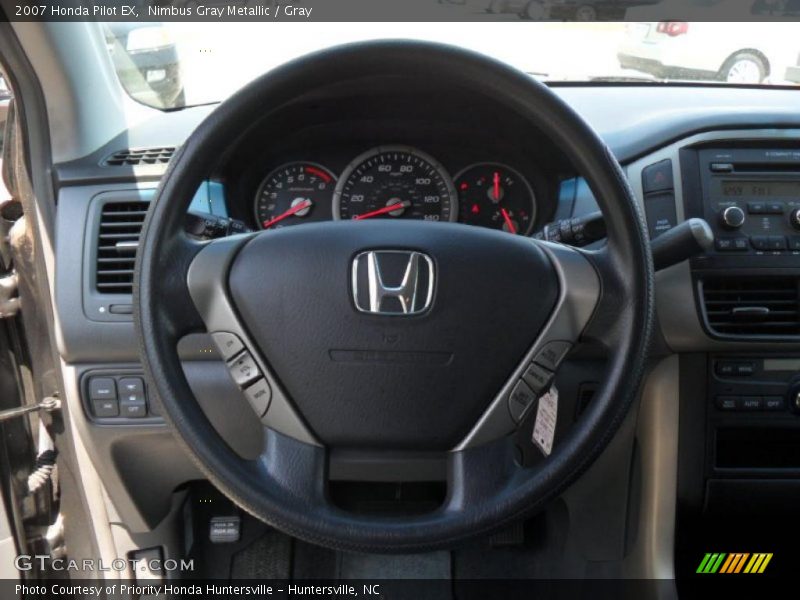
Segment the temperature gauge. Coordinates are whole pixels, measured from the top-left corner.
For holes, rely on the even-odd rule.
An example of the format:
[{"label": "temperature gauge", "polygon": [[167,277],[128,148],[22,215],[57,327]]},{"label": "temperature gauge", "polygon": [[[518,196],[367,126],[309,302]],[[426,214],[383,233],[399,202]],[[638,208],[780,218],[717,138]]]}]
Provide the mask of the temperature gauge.
[{"label": "temperature gauge", "polygon": [[529,183],[521,174],[507,166],[494,163],[480,163],[466,168],[455,177],[455,184],[459,199],[460,215],[459,220],[463,223],[487,227],[523,235],[529,234],[535,220],[536,207],[535,196]]}]

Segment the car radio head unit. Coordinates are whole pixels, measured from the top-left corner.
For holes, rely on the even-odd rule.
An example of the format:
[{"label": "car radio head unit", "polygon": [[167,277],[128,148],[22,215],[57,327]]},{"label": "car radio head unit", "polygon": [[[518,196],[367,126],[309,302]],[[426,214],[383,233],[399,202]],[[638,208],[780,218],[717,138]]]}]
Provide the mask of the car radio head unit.
[{"label": "car radio head unit", "polygon": [[787,149],[729,148],[707,148],[698,152],[702,199],[702,216],[708,221],[715,233],[715,253],[729,255],[741,254],[766,256],[800,254],[800,150]]}]

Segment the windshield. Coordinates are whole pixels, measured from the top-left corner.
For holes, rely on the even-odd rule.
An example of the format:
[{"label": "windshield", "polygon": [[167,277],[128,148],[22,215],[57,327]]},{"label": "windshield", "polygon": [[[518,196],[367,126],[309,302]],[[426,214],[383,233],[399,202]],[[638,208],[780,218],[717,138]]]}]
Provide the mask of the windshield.
[{"label": "windshield", "polygon": [[725,23],[670,21],[644,21],[623,23],[533,22],[516,21],[494,23],[286,23],[267,25],[260,23],[107,23],[103,25],[108,48],[123,87],[135,100],[160,108],[175,108],[219,101],[267,70],[308,52],[354,41],[387,38],[404,38],[448,43],[485,53],[547,82],[702,82],[723,85],[795,85],[800,83],[800,23]]}]

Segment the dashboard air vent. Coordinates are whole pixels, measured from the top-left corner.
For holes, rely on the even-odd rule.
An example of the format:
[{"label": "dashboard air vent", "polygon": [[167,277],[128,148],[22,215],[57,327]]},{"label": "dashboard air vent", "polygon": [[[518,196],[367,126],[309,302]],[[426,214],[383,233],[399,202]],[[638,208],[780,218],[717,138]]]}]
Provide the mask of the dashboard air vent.
[{"label": "dashboard air vent", "polygon": [[168,164],[176,149],[175,147],[155,147],[157,148],[133,149],[127,149],[116,152],[108,157],[102,162],[103,166],[128,166],[151,165],[157,165]]},{"label": "dashboard air vent", "polygon": [[727,277],[704,279],[701,284],[701,298],[709,328],[714,333],[725,336],[748,337],[793,337],[800,336],[800,280],[790,277]]},{"label": "dashboard air vent", "polygon": [[143,223],[148,207],[148,202],[140,201],[129,201],[117,202],[111,201],[102,205],[98,230],[95,277],[95,287],[98,292],[110,294],[131,294],[136,251]]}]

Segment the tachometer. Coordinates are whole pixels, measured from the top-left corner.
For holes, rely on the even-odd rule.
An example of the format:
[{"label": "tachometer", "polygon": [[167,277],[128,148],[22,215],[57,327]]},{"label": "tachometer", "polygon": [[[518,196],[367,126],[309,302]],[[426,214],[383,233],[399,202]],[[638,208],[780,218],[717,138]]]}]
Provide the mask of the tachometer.
[{"label": "tachometer", "polygon": [[452,181],[442,166],[431,157],[417,149],[401,146],[385,146],[372,149],[357,157],[343,172],[334,192],[333,211],[335,218],[359,220],[370,218],[380,218],[395,219],[399,218],[438,221],[451,221],[456,219],[456,195]]},{"label": "tachometer", "polygon": [[528,235],[534,222],[536,211],[535,195],[528,181],[516,171],[504,165],[493,163],[480,163],[466,168],[457,175],[455,183],[459,194],[460,222],[503,230],[513,234]]},{"label": "tachometer", "polygon": [[282,165],[270,172],[260,185],[255,202],[255,218],[261,228],[266,229],[298,224],[311,218],[317,206],[326,205],[330,202],[336,181],[335,176],[326,168],[310,162],[293,162]]}]

